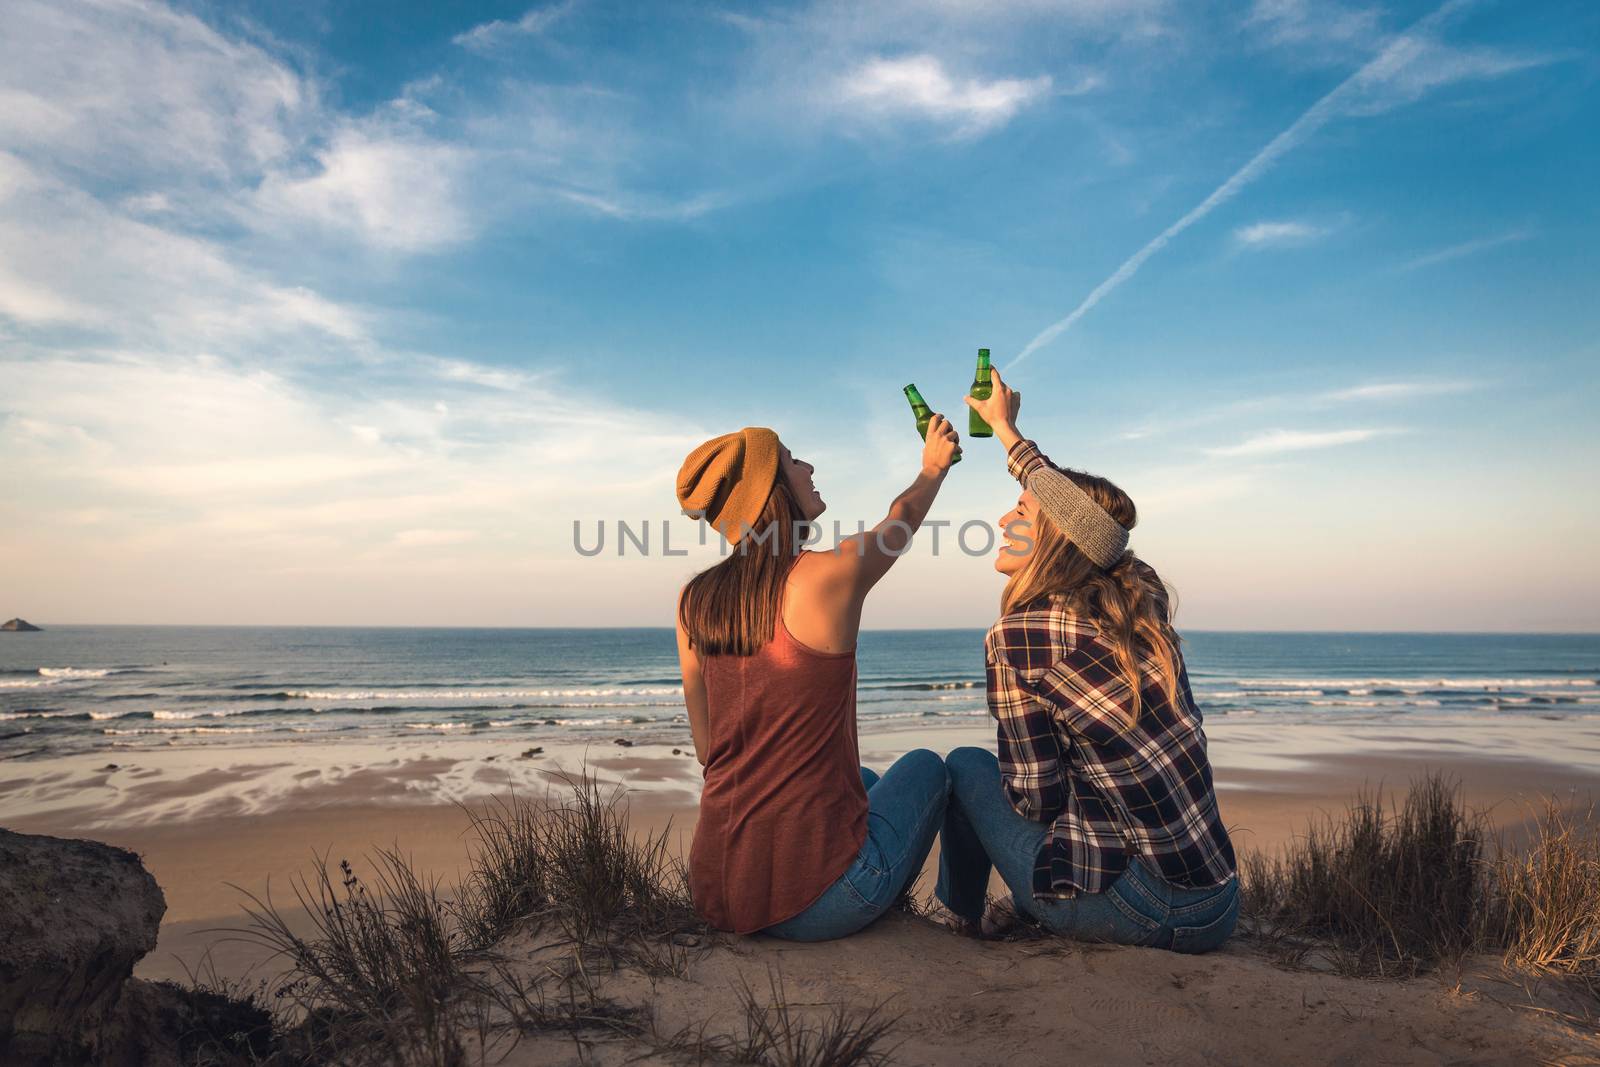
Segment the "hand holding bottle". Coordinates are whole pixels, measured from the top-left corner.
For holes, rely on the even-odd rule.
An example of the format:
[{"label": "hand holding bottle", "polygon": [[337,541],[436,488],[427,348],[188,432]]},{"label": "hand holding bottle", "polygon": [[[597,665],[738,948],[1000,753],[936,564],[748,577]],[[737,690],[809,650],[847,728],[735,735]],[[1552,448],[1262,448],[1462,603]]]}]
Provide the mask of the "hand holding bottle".
[{"label": "hand holding bottle", "polygon": [[1016,419],[1020,409],[1021,391],[1012,389],[1004,383],[998,371],[990,369],[991,388],[988,396],[981,399],[971,395],[964,399],[970,409],[993,428],[1002,445],[1009,449],[1020,437],[1016,429]]},{"label": "hand holding bottle", "polygon": [[959,435],[950,422],[942,414],[933,414],[928,422],[922,456],[922,470],[941,477],[960,458]]}]

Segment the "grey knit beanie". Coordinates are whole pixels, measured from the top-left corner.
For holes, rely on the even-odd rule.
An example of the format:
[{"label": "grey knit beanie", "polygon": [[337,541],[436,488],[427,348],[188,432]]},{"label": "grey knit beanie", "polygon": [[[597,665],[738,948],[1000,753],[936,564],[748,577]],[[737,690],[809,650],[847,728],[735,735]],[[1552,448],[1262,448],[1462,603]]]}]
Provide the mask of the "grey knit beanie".
[{"label": "grey knit beanie", "polygon": [[1081,487],[1066,475],[1045,465],[1029,476],[1027,486],[1035,495],[1045,515],[1092,561],[1103,569],[1109,569],[1120,559],[1127,548],[1130,533],[1119,524]]}]

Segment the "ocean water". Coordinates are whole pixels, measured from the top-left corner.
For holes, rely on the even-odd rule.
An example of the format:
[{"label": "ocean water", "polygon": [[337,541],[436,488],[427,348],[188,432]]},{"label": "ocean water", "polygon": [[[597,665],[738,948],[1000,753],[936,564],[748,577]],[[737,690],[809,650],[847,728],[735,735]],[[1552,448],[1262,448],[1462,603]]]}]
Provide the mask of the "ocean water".
[{"label": "ocean water", "polygon": [[[686,722],[670,629],[466,629],[63,626],[32,634],[0,633],[0,759],[165,746],[467,735],[513,739],[684,736]],[[1600,635],[1295,634],[1190,632],[1185,635],[1188,669],[1200,708],[1212,719],[1257,715],[1288,723],[1404,719],[1419,725],[1504,716],[1600,717]],[[858,705],[863,727],[979,721],[985,716],[981,630],[865,632],[860,637]]]}]

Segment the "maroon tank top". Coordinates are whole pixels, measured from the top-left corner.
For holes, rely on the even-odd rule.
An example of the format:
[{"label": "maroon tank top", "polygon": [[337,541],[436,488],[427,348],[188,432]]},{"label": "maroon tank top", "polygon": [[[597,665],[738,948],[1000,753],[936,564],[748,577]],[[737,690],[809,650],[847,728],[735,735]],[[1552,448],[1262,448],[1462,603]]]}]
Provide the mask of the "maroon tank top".
[{"label": "maroon tank top", "polygon": [[695,907],[706,921],[719,929],[748,934],[795,916],[816,900],[852,863],[865,839],[868,804],[860,774],[855,708],[855,653],[824,653],[805,646],[792,636],[780,616],[774,637],[753,656],[713,656],[700,661],[708,699],[708,745],[699,817],[690,855],[690,880]]}]

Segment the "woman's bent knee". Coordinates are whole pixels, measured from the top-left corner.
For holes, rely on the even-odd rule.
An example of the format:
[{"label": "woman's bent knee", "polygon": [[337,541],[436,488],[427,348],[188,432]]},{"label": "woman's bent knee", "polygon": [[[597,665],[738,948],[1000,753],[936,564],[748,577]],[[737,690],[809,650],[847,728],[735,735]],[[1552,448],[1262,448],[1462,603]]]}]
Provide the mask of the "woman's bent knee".
[{"label": "woman's bent knee", "polygon": [[917,774],[929,777],[942,777],[946,775],[945,760],[929,749],[915,749],[905,754],[895,763],[895,767],[900,767]]},{"label": "woman's bent knee", "polygon": [[998,761],[996,756],[986,749],[972,746],[964,746],[952,750],[945,758],[945,763],[953,780],[965,776],[998,773]]}]

